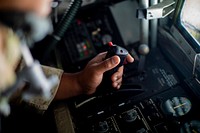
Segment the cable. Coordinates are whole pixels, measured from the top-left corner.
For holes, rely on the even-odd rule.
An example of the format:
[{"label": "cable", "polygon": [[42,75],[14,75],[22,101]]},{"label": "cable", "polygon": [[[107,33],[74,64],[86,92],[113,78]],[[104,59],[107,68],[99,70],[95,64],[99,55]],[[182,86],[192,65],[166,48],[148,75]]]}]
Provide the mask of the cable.
[{"label": "cable", "polygon": [[50,43],[47,50],[46,50],[44,55],[42,61],[45,61],[51,52],[56,46],[57,44],[61,39],[64,35],[67,29],[71,23],[77,12],[82,3],[82,0],[72,0],[70,4],[69,8],[67,8],[62,17],[60,21],[56,27],[54,31],[51,36],[49,41]]}]

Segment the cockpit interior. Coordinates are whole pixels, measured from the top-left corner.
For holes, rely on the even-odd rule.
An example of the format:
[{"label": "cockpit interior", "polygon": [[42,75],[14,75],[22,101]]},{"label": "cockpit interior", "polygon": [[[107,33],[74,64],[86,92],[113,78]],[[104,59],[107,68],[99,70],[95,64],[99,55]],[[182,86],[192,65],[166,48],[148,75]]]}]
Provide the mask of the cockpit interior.
[{"label": "cockpit interior", "polygon": [[53,2],[52,7],[51,19],[53,24],[53,31],[57,36],[48,36],[38,43],[48,43],[51,45],[35,45],[31,50],[33,57],[42,63],[62,69],[66,72],[77,72],[83,69],[89,60],[99,53],[107,50],[107,43],[111,42],[124,48],[134,57],[134,62],[129,64],[125,64],[122,85],[119,90],[113,90],[107,83],[103,83],[93,95],[83,95],[61,101],[54,102],[45,114],[41,117],[29,110],[13,109],[17,112],[12,114],[5,119],[1,126],[10,125],[2,131],[9,132],[15,130],[21,132],[30,132],[24,129],[24,124],[32,132],[82,133],[200,133],[200,56],[200,4],[199,0],[62,0]]}]

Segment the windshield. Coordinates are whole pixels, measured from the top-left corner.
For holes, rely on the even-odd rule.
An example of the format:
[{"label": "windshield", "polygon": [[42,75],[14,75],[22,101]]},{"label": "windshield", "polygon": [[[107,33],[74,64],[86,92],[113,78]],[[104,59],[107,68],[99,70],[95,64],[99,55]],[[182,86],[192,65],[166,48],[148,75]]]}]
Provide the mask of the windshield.
[{"label": "windshield", "polygon": [[182,10],[180,20],[181,18],[181,23],[188,32],[199,45],[200,45],[200,0],[185,0]]}]

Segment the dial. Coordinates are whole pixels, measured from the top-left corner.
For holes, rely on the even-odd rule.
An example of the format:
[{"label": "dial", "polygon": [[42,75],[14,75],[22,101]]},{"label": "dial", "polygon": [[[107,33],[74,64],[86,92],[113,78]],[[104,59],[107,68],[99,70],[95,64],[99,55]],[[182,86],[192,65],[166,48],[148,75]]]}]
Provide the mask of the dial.
[{"label": "dial", "polygon": [[180,130],[180,133],[200,133],[200,121],[194,120],[192,120],[192,121],[184,123]]},{"label": "dial", "polygon": [[138,115],[136,110],[132,109],[133,110],[130,110],[126,112],[124,112],[121,116],[123,119],[124,120],[127,122],[132,122],[136,120],[137,116]]},{"label": "dial", "polygon": [[109,127],[107,121],[102,121],[98,122],[98,123],[94,125],[93,130],[94,132],[99,133],[106,133],[109,129]]},{"label": "dial", "polygon": [[185,97],[173,97],[173,98],[166,100],[163,105],[163,110],[165,114],[172,116],[179,117],[177,116],[182,116],[188,113],[191,109],[192,104],[191,103],[189,99]]}]

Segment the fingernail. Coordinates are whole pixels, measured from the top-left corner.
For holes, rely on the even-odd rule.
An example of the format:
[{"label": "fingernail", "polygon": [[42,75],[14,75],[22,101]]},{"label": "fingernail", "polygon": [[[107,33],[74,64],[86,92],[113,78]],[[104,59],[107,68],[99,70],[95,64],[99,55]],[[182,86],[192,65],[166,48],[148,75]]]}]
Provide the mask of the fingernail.
[{"label": "fingernail", "polygon": [[116,83],[114,83],[113,87],[118,87],[118,84]]},{"label": "fingernail", "polygon": [[118,85],[117,88],[117,89],[121,89],[120,88],[121,85]]},{"label": "fingernail", "polygon": [[118,62],[118,58],[114,57],[111,58],[112,64],[117,64]]}]

